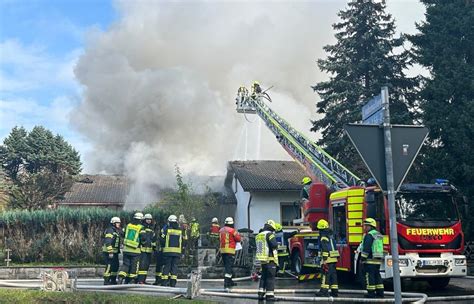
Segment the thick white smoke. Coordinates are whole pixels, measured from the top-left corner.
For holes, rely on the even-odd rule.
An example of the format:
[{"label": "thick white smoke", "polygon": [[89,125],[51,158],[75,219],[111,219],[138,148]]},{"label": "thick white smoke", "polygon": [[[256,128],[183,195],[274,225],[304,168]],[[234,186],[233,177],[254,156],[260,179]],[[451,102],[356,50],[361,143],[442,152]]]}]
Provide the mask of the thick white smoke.
[{"label": "thick white smoke", "polygon": [[[287,3],[275,2],[195,2],[122,1],[116,4],[121,17],[108,31],[90,33],[85,52],[78,62],[75,72],[84,89],[84,98],[75,112],[73,124],[93,142],[94,154],[84,156],[97,172],[125,173],[140,186],[136,192],[148,191],[157,185],[164,187],[174,184],[174,165],[179,165],[184,172],[196,175],[223,175],[228,161],[242,148],[241,128],[245,121],[235,110],[234,98],[237,88],[242,84],[249,86],[253,80],[259,80],[263,87],[274,86],[270,93],[274,101],[273,107],[296,127],[308,134],[315,108],[316,96],[309,86],[324,78],[316,68],[316,59],[324,57],[322,46],[333,41],[331,24],[337,20],[337,12],[345,4],[333,5],[331,1]],[[262,144],[259,155],[263,160],[288,158],[269,131],[262,127]],[[249,133],[255,133],[257,124],[253,123],[249,129]],[[248,147],[258,151],[252,139]]]}]

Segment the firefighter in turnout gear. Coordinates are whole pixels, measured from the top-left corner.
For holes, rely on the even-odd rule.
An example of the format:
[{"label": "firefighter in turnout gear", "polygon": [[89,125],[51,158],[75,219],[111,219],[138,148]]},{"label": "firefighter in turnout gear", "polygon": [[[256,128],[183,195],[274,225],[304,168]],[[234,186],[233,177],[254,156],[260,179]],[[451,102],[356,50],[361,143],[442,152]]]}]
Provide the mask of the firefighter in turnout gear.
[{"label": "firefighter in turnout gear", "polygon": [[177,282],[178,264],[182,254],[183,232],[180,228],[177,219],[176,215],[170,215],[168,218],[168,225],[162,228],[160,238],[160,242],[163,249],[164,264],[162,276],[161,277],[162,281],[161,285],[175,287]]},{"label": "firefighter in turnout gear", "polygon": [[126,226],[123,244],[124,244],[123,251],[123,262],[121,270],[119,273],[119,284],[125,283],[126,284],[130,283],[132,280],[136,280],[137,276],[139,260],[141,251],[140,246],[141,242],[140,237],[140,233],[143,228],[141,222],[143,219],[143,214],[139,212],[135,213],[131,222]]},{"label": "firefighter in turnout gear", "polygon": [[366,297],[371,298],[384,298],[384,287],[380,272],[380,267],[382,263],[384,255],[383,248],[383,235],[376,230],[377,225],[375,220],[372,218],[366,218],[363,223],[365,234],[360,245],[361,256],[364,267],[366,282],[366,288],[368,292]]},{"label": "firefighter in turnout gear", "polygon": [[146,284],[146,279],[148,271],[151,261],[153,252],[156,248],[156,235],[154,231],[152,226],[152,222],[153,218],[151,214],[144,214],[143,225],[144,229],[140,230],[140,236],[141,244],[140,248],[141,250],[139,264],[138,276],[137,280],[139,284]]},{"label": "firefighter in turnout gear", "polygon": [[[164,259],[162,247],[160,243],[160,241],[157,241],[156,245],[156,250],[155,255],[156,259],[155,276],[155,281],[152,285],[161,285],[162,281],[161,276],[162,278],[162,272],[164,264]],[[167,225],[166,224],[163,228],[167,227]]]},{"label": "firefighter in turnout gear", "polygon": [[241,241],[241,237],[239,233],[234,229],[234,221],[232,217],[227,217],[225,220],[224,227],[220,229],[219,233],[220,241],[220,250],[222,257],[224,265],[224,288],[229,288],[236,285],[232,279],[233,275],[233,271],[232,267],[234,263],[236,247],[236,243]]},{"label": "firefighter in turnout gear", "polygon": [[308,200],[309,200],[310,187],[312,182],[312,179],[309,177],[305,177],[302,179],[302,183],[303,187],[300,194],[300,199],[301,199],[303,203]]},{"label": "firefighter in turnout gear", "polygon": [[259,285],[258,294],[258,299],[261,300],[265,299],[268,301],[274,301],[275,299],[274,293],[276,270],[278,263],[278,244],[274,233],[278,225],[272,220],[268,220],[265,224],[262,230],[256,237],[256,259],[261,263],[262,273]]},{"label": "firefighter in turnout gear", "polygon": [[190,228],[190,233],[191,243],[193,250],[194,251],[198,250],[197,249],[200,236],[200,226],[196,219],[196,218],[193,217],[191,221]]},{"label": "firefighter in turnout gear", "polygon": [[336,297],[338,296],[338,285],[336,265],[339,255],[336,245],[335,241],[332,235],[332,232],[329,228],[329,224],[325,219],[320,219],[317,223],[317,228],[319,231],[319,240],[320,248],[319,255],[321,266],[321,287],[320,291],[315,295],[325,297],[329,296],[328,290],[331,289],[331,296]]},{"label": "firefighter in turnout gear", "polygon": [[275,235],[278,246],[277,251],[278,249],[278,274],[284,274],[289,263],[289,254],[287,246],[285,243],[283,230],[282,229],[282,225],[276,222],[275,227]]},{"label": "firefighter in turnout gear", "polygon": [[256,98],[257,95],[263,92],[262,91],[262,90],[260,85],[258,81],[254,81],[251,87],[251,96],[252,98]]},{"label": "firefighter in turnout gear", "polygon": [[210,246],[214,247],[218,247],[219,240],[219,236],[220,226],[216,217],[215,216],[212,220],[212,221],[209,232],[209,238]]},{"label": "firefighter in turnout gear", "polygon": [[117,285],[117,276],[119,268],[119,260],[118,256],[120,252],[120,245],[122,236],[121,221],[119,217],[111,217],[110,225],[105,231],[103,239],[103,254],[106,266],[103,277],[104,279],[104,285]]}]

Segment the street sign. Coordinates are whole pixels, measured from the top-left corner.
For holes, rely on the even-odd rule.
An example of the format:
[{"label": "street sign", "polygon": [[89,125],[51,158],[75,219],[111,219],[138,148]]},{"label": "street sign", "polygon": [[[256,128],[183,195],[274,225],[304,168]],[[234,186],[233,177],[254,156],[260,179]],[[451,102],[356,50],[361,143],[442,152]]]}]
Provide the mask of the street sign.
[{"label": "street sign", "polygon": [[380,94],[376,96],[375,96],[366,103],[362,108],[362,120],[366,120],[368,118],[373,114],[382,108],[382,101],[381,94]]},{"label": "street sign", "polygon": [[[384,129],[378,125],[347,124],[344,128],[353,144],[362,158],[364,162],[382,190],[387,191],[387,184],[385,158],[384,137]],[[428,128],[421,126],[397,125],[392,125],[391,130],[391,137],[393,160],[394,190],[398,191],[421,147],[428,134]]]},{"label": "street sign", "polygon": [[363,120],[362,124],[377,125],[381,125],[383,122],[384,115],[384,111],[383,108],[380,108],[379,110],[375,112],[370,116]]}]

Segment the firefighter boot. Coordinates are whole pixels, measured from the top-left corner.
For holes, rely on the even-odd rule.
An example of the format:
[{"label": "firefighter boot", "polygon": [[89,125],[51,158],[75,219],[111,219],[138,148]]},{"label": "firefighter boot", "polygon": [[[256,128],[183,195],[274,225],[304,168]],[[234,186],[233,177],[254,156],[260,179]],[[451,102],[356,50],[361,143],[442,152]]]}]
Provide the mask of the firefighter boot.
[{"label": "firefighter boot", "polygon": [[338,297],[338,289],[331,289],[331,291],[330,295],[333,297]]},{"label": "firefighter boot", "polygon": [[110,285],[110,278],[108,277],[106,278],[104,278],[104,285]]},{"label": "firefighter boot", "polygon": [[224,277],[224,289],[226,289],[231,287],[230,279],[226,277],[225,279]]},{"label": "firefighter boot", "polygon": [[175,279],[170,279],[170,287],[175,287],[176,286],[177,280]]},{"label": "firefighter boot", "polygon": [[156,281],[152,284],[157,286],[160,285],[161,285],[162,279],[161,281],[161,276],[156,276],[155,280]]},{"label": "firefighter boot", "polygon": [[317,294],[316,292],[316,297],[329,297],[328,289],[325,288],[321,288],[319,292]]},{"label": "firefighter boot", "polygon": [[170,282],[169,283],[169,279],[163,279],[161,283],[161,286],[169,286]]},{"label": "firefighter boot", "polygon": [[274,292],[272,291],[270,291],[266,293],[266,297],[265,298],[267,302],[274,302],[275,300]]},{"label": "firefighter boot", "polygon": [[124,277],[120,276],[119,279],[118,284],[121,285],[124,283]]},{"label": "firefighter boot", "polygon": [[376,298],[375,290],[368,290],[368,293],[363,297],[368,298]]},{"label": "firefighter boot", "polygon": [[232,278],[229,279],[230,284],[230,288],[231,287],[237,286],[237,283],[234,282]]},{"label": "firefighter boot", "polygon": [[117,285],[117,278],[116,276],[112,276],[111,278],[110,276],[110,280],[109,284],[112,285]]},{"label": "firefighter boot", "polygon": [[384,289],[376,289],[376,298],[384,298]]}]

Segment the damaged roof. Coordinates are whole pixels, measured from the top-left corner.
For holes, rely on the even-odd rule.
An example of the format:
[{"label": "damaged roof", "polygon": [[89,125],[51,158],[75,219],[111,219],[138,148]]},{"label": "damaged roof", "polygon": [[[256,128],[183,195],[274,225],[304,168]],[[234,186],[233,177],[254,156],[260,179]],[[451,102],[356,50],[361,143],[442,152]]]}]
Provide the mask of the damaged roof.
[{"label": "damaged roof", "polygon": [[117,175],[81,175],[73,185],[70,191],[65,194],[64,199],[59,201],[60,204],[69,205],[67,204],[96,205],[111,204],[122,205],[124,204],[130,187],[128,181],[125,176]]},{"label": "damaged roof", "polygon": [[302,189],[301,181],[303,177],[307,175],[304,169],[295,161],[272,161],[266,160],[264,161],[230,161],[228,167],[228,174],[235,174],[236,177],[245,191],[298,191]]}]

